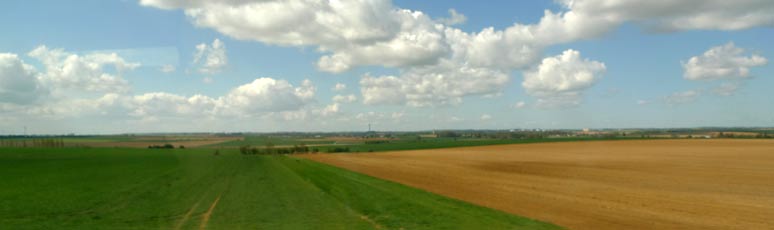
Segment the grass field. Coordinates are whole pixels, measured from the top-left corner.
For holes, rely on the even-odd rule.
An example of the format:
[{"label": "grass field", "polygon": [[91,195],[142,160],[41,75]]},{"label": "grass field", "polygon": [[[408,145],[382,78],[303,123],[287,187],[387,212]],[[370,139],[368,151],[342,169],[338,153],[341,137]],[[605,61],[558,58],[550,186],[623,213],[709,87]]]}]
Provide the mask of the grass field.
[{"label": "grass field", "polygon": [[361,154],[316,154],[303,156],[308,158],[448,196],[515,214],[547,221],[572,229],[774,229],[774,140],[762,139],[681,139],[673,140],[599,141],[490,146]]},{"label": "grass field", "polygon": [[5,147],[52,147],[40,142],[49,141],[54,141],[68,147],[87,147],[110,148],[146,148],[152,145],[159,145],[170,144],[176,147],[182,146],[187,147],[198,147],[217,144],[225,142],[238,141],[244,138],[241,136],[221,136],[215,135],[202,134],[198,135],[116,135],[94,136],[43,136],[4,138],[0,136],[0,148]]},{"label": "grass field", "polygon": [[454,200],[398,184],[302,159],[282,156],[241,156],[235,151],[223,151],[220,156],[213,156],[213,149],[174,149],[170,150],[77,148],[43,149],[28,148],[16,149],[3,148],[0,152],[0,225],[4,229],[402,229],[472,229],[485,226],[489,229],[555,229],[559,227]]}]

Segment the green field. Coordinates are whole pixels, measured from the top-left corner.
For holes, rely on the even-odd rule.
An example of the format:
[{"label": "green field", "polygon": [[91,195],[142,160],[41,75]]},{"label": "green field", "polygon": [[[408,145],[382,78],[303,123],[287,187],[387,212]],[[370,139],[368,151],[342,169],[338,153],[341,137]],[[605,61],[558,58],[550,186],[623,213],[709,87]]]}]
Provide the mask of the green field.
[{"label": "green field", "polygon": [[242,156],[232,149],[215,156],[212,149],[174,149],[170,150],[75,148],[45,149],[24,148],[18,149],[3,148],[0,154],[0,229],[203,229],[327,229],[557,229],[558,227],[457,201],[408,187],[310,161],[284,156]]}]

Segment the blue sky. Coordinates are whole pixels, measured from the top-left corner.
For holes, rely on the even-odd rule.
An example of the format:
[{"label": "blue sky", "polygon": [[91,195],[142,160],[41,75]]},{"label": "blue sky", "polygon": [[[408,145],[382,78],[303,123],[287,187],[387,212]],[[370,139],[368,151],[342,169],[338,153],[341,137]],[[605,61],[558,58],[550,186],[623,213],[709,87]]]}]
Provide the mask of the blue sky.
[{"label": "blue sky", "polygon": [[[770,41],[774,36],[774,5],[767,1],[740,3],[713,1],[689,1],[659,5],[648,1],[579,0],[572,3],[561,1],[419,1],[313,1],[309,0],[233,1],[192,1],[181,3],[172,0],[112,1],[88,1],[71,2],[55,1],[5,1],[0,4],[0,27],[5,30],[0,38],[0,134],[20,133],[26,125],[32,133],[93,133],[221,131],[357,131],[371,123],[380,130],[563,128],[694,127],[703,126],[774,126],[774,109],[770,89],[774,84],[774,70],[768,62],[774,52]],[[449,20],[452,8],[464,19]],[[346,89],[334,90],[336,84],[346,85]]]}]

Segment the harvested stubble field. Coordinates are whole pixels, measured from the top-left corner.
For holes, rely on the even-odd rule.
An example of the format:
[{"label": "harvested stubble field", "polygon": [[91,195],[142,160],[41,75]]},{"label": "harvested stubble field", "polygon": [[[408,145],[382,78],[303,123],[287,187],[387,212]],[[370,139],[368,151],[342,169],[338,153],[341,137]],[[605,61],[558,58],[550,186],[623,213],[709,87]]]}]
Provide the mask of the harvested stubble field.
[{"label": "harvested stubble field", "polygon": [[320,154],[303,156],[310,159],[401,183],[429,191],[519,215],[546,221],[572,229],[774,229],[774,140],[748,140],[710,139],[706,140],[658,140],[612,141],[524,144],[361,154]]}]

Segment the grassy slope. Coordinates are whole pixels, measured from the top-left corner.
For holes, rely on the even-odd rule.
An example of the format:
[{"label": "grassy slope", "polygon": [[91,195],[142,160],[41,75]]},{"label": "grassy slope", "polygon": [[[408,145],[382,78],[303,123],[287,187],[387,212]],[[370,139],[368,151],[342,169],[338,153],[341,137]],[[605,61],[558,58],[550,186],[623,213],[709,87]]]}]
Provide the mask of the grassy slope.
[{"label": "grassy slope", "polygon": [[178,226],[184,229],[197,229],[201,224],[202,214],[206,213],[216,199],[220,197],[207,226],[211,229],[370,229],[377,225],[391,228],[400,226],[410,229],[468,228],[486,226],[511,229],[520,226],[528,226],[532,229],[549,229],[553,226],[532,221],[441,197],[414,189],[325,165],[289,157],[241,156],[232,151],[219,156],[211,156],[211,150],[81,149],[0,149],[0,216],[0,225],[17,229],[173,229]]},{"label": "grassy slope", "polygon": [[314,162],[287,157],[281,161],[297,173],[308,180],[326,193],[360,213],[361,213],[380,226],[389,229],[534,229],[558,229],[558,227],[494,210],[477,206],[437,195],[395,183],[378,179],[361,174]]}]

